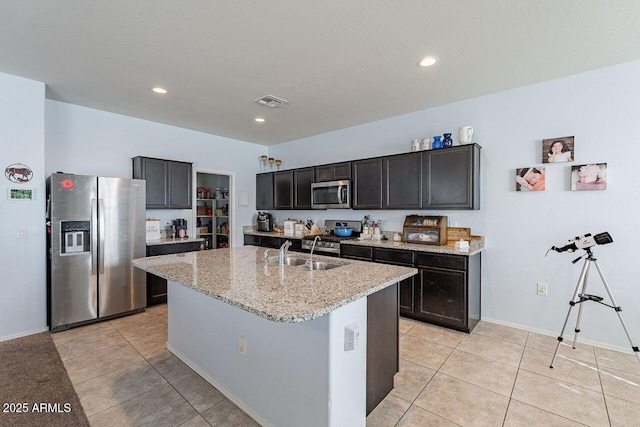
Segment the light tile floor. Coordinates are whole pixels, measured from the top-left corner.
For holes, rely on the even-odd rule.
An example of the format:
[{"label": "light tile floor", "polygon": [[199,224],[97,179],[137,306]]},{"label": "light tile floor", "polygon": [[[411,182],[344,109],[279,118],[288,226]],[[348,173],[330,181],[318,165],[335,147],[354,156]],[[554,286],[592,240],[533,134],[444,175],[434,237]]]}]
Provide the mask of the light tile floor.
[{"label": "light tile floor", "polygon": [[253,420],[212,386],[166,349],[167,335],[167,315],[166,304],[147,309],[144,313],[56,333],[52,337],[87,416],[92,426],[139,426],[143,425],[162,426],[258,426]]},{"label": "light tile floor", "polygon": [[[582,345],[575,350],[563,345],[553,370],[548,367],[557,342],[555,338],[481,321],[470,335],[403,318],[400,322],[400,371],[395,378],[395,388],[367,418],[367,427],[416,426],[633,426],[640,420],[640,363],[633,355]],[[175,426],[251,426],[258,425],[234,404],[166,349],[167,333],[166,305],[152,307],[143,313],[53,334],[53,338],[72,382],[92,426],[162,425]]]},{"label": "light tile floor", "polygon": [[567,345],[562,346],[553,369],[548,368],[557,343],[556,338],[481,321],[470,335],[408,319],[400,318],[400,371],[395,378],[395,388],[367,418],[367,427],[412,426],[632,426],[640,425],[640,364],[634,355],[579,344],[576,350]]}]

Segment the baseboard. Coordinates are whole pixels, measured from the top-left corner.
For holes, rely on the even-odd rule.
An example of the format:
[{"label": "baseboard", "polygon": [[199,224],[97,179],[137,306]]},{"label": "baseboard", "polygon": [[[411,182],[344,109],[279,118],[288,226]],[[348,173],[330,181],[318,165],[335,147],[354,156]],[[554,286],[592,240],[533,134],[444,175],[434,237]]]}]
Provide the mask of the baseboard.
[{"label": "baseboard", "polygon": [[192,369],[212,385],[226,397],[246,413],[260,425],[266,427],[274,427],[269,422],[257,413],[236,395],[214,379],[207,374],[195,363],[186,357],[179,351],[174,348],[167,342],[167,349]]},{"label": "baseboard", "polygon": [[30,331],[22,332],[8,336],[0,337],[0,342],[14,339],[39,333],[48,331],[50,329],[47,327],[43,327],[45,328]]},{"label": "baseboard", "polygon": [[[520,329],[556,338],[558,337],[558,332],[552,332],[529,327],[518,324],[507,322],[500,320],[482,317],[482,321]],[[633,355],[635,354],[629,347],[621,347],[590,340],[579,338],[579,343],[611,350]],[[572,342],[573,338],[573,335],[565,334],[563,338],[567,342]]]}]

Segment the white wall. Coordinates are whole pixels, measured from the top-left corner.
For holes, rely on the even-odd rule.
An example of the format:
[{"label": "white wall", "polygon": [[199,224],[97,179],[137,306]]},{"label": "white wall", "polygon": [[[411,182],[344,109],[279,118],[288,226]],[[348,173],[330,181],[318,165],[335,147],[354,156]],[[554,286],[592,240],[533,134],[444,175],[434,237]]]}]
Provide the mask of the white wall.
[{"label": "white wall", "polygon": [[[637,260],[640,231],[636,212],[640,206],[636,189],[640,184],[640,88],[637,77],[640,73],[640,60],[624,64],[469,100],[270,147],[268,155],[281,159],[288,168],[406,152],[412,139],[452,132],[456,135],[459,125],[473,125],[475,130],[474,141],[482,145],[482,207],[480,211],[440,211],[459,226],[471,227],[473,233],[487,236],[487,250],[483,253],[482,318],[558,335],[583,263],[571,264],[576,255],[551,253],[545,258],[545,251],[553,245],[562,245],[572,236],[610,231],[615,243],[594,249],[636,345],[640,342],[640,264]],[[570,163],[547,165],[547,190],[535,193],[515,192],[515,168],[541,164],[541,139],[575,134],[575,164],[607,161],[609,188],[604,191],[570,192]],[[584,309],[581,338],[631,351],[614,310],[590,302]],[[310,217],[321,219],[360,219],[365,213],[383,221],[383,230],[400,230],[404,216],[413,212],[397,211],[329,211],[275,212],[279,219]],[[599,295],[606,295],[594,268],[587,291]],[[536,296],[536,282],[549,283],[549,296]],[[568,329],[573,332],[574,320]]]},{"label": "white wall", "polygon": [[[234,220],[232,238],[235,245],[243,245],[242,225],[253,224],[255,213],[255,173],[259,171],[259,156],[266,153],[266,147],[254,144],[167,125],[55,101],[46,100],[46,175],[56,171],[118,177],[132,177],[132,157],[144,156],[191,162],[195,168],[235,173]],[[190,210],[151,210],[148,215],[161,219],[162,226],[171,218],[186,218],[189,226],[193,231],[193,222]],[[237,191],[246,191],[249,197],[249,207],[237,206]]]},{"label": "white wall", "polygon": [[[38,332],[46,328],[45,190],[44,131],[44,107],[45,87],[42,83],[0,73],[0,164],[3,170],[13,163],[21,163],[33,169],[33,177],[30,182],[19,184],[13,183],[4,177],[0,177],[0,224],[0,270],[2,274],[0,281],[0,340]],[[9,188],[35,189],[35,201],[9,201],[6,196]],[[17,239],[17,228],[26,229],[26,239]]]}]

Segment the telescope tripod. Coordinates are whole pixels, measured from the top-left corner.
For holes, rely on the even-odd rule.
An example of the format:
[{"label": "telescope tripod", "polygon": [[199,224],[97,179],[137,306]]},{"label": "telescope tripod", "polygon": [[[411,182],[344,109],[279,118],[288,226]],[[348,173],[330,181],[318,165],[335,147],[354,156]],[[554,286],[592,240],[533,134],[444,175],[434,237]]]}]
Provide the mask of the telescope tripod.
[{"label": "telescope tripod", "polygon": [[[580,323],[582,314],[583,302],[592,301],[614,309],[616,312],[633,351],[640,362],[640,351],[638,347],[634,345],[625,324],[621,314],[622,308],[618,306],[608,285],[601,269],[596,259],[593,255],[590,248],[585,248],[586,256],[582,270],[575,290],[572,299],[569,303],[570,307],[568,312],[561,332],[557,339],[558,341],[550,366],[552,368],[559,351],[560,346],[563,340],[563,336],[573,308],[580,303],[577,318],[572,348],[576,348],[577,341],[580,330]],[[587,280],[591,264],[594,264],[603,283],[612,305],[607,304],[603,302],[603,297],[589,294],[586,293],[587,285]],[[575,264],[582,256],[573,261]]]}]

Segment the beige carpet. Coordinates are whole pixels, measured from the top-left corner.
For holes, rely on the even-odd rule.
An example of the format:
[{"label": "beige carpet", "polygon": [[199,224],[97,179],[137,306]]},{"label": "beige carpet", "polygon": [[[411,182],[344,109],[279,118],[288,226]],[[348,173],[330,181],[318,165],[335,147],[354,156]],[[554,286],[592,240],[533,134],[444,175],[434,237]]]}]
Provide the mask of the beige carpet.
[{"label": "beige carpet", "polygon": [[45,332],[21,338],[0,342],[0,426],[89,426],[88,420],[83,410],[77,395],[68,377],[64,366],[49,333]]}]

